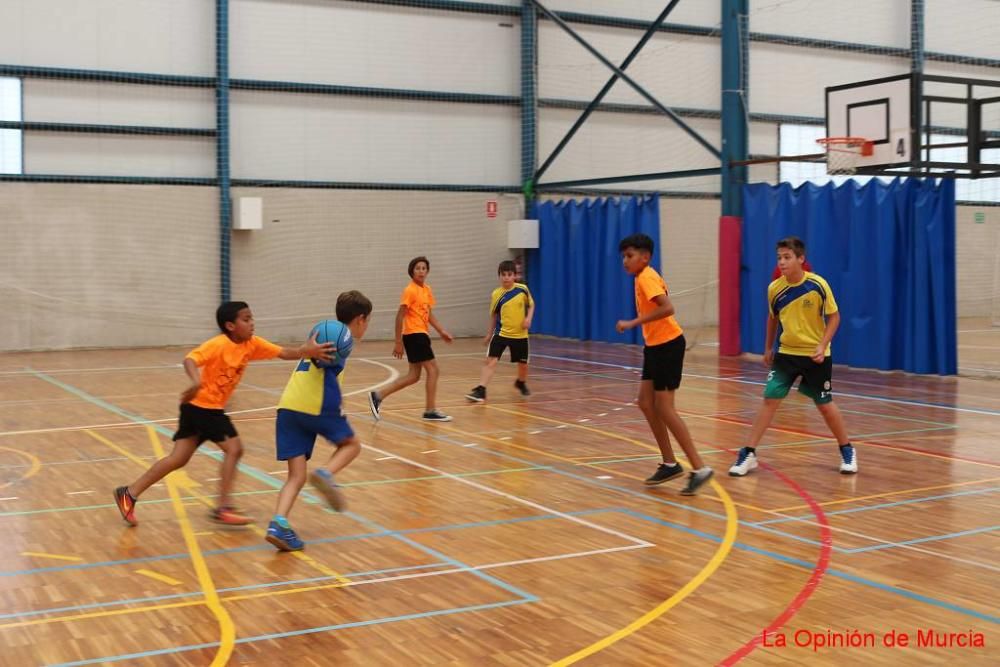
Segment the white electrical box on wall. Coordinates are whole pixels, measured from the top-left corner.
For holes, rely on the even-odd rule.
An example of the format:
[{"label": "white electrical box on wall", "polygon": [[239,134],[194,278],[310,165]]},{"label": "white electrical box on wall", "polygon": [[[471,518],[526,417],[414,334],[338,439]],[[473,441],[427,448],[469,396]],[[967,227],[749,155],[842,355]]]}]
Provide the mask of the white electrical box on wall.
[{"label": "white electrical box on wall", "polygon": [[508,220],[508,249],[537,249],[539,246],[539,221],[536,219],[525,219],[521,220]]},{"label": "white electrical box on wall", "polygon": [[232,226],[233,230],[259,230],[263,228],[263,211],[262,198],[258,197],[239,197],[235,199],[232,218],[233,222]]}]

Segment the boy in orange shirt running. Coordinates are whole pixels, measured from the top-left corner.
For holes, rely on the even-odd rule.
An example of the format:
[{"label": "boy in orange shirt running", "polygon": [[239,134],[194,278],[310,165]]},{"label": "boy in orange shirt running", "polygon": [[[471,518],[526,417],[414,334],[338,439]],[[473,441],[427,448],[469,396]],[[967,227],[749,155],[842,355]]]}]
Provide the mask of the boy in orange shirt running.
[{"label": "boy in orange shirt running", "polygon": [[436,408],[436,390],[440,372],[434,356],[428,331],[428,325],[432,326],[447,344],[454,340],[452,335],[444,329],[434,316],[431,309],[436,304],[431,288],[425,283],[429,269],[429,260],[422,255],[409,261],[408,273],[412,279],[402,293],[395,323],[395,344],[392,355],[396,358],[403,358],[404,348],[409,365],[409,373],[398,379],[380,392],[376,391],[369,392],[369,404],[373,417],[380,420],[380,405],[390,395],[419,381],[423,369],[427,371],[425,411],[422,416],[425,421],[438,422],[448,422],[453,419]]},{"label": "boy in orange shirt running", "polygon": [[330,360],[333,343],[318,344],[314,337],[297,348],[283,348],[255,335],[252,311],[245,302],[225,302],[217,309],[216,320],[222,333],[203,343],[184,358],[183,366],[192,383],[181,395],[180,415],[172,452],[155,463],[130,485],[115,488],[115,502],[124,520],[132,526],[138,525],[134,513],[137,498],[147,489],[170,473],[186,465],[197,448],[206,440],[216,443],[224,453],[221,470],[218,504],[210,516],[216,522],[229,525],[246,525],[253,520],[236,511],[229,503],[238,463],[243,451],[237,431],[224,411],[225,405],[242,378],[245,368],[251,360],[279,358],[289,360],[308,358]]},{"label": "boy in orange shirt running", "polygon": [[669,435],[673,433],[693,468],[681,495],[694,495],[700,487],[712,477],[714,470],[706,466],[695,448],[688,429],[675,408],[675,392],[681,382],[685,345],[683,331],[673,316],[675,311],[662,278],[649,264],[654,247],[653,239],[644,234],[635,234],[622,240],[619,246],[625,270],[635,277],[635,298],[638,317],[632,320],[619,320],[615,327],[620,333],[641,325],[645,346],[643,352],[644,359],[638,403],[658,444],[663,460],[652,476],[645,480],[646,485],[657,485],[682,475],[684,470],[674,457]]}]

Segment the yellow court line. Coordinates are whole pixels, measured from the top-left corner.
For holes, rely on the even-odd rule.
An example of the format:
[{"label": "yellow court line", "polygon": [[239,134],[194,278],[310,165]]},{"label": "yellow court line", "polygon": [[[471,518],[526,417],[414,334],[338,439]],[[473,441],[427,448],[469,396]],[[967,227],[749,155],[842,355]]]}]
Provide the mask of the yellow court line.
[{"label": "yellow court line", "polygon": [[[886,497],[896,495],[948,488],[1000,481],[1000,477],[970,481],[907,489],[864,496],[831,501],[819,502],[817,504],[822,506],[833,505]],[[808,509],[810,505],[799,505],[781,508],[764,510],[769,513],[778,513],[802,509]]]},{"label": "yellow court line", "polygon": [[0,488],[4,488],[12,485],[18,482],[23,481],[37,474],[41,468],[41,462],[39,458],[31,453],[7,447],[0,447],[1,451],[8,451],[27,458],[30,463],[29,469],[17,480],[12,481],[0,484]]},{"label": "yellow court line", "polygon": [[[207,606],[218,621],[220,632],[219,647],[210,667],[219,667],[226,665],[233,651],[235,638],[235,629],[232,619],[220,601],[208,567],[195,536],[175,481],[168,474],[166,481],[167,489],[195,570]],[[152,425],[147,425],[147,431],[156,456],[161,458],[165,455],[158,435]]]},{"label": "yellow court line", "polygon": [[[735,504],[724,488],[713,479],[709,483],[719,495],[719,499],[724,505],[726,516],[726,525],[724,534],[719,546],[711,558],[700,571],[673,595],[642,616],[623,628],[561,660],[552,663],[561,667],[572,664],[599,651],[636,632],[664,614],[682,601],[704,583],[721,565],[728,556],[736,539],[738,524],[738,515]],[[650,448],[645,443],[598,429],[546,418],[540,418],[535,415],[486,405],[487,408],[586,429],[645,447]],[[488,436],[472,434],[451,426],[441,425],[445,429],[493,441],[499,444],[532,451],[571,463],[577,463],[571,459]],[[638,480],[642,478],[626,474],[622,476]],[[399,415],[408,420],[417,421],[415,418]]]},{"label": "yellow court line", "polygon": [[179,585],[184,582],[173,578],[147,569],[139,569],[134,571],[142,575],[168,584],[173,585]]},{"label": "yellow court line", "polygon": [[[660,454],[659,448],[635,439],[612,432],[578,423],[565,422],[558,420],[529,413],[493,406],[485,406],[490,409],[553,423],[566,425],[570,427],[591,431],[598,434],[633,444],[645,449]],[[732,501],[731,496],[728,501],[739,507],[759,512],[768,512],[765,509],[745,503]],[[590,466],[600,470],[607,470],[596,465],[580,461],[576,459],[564,459],[578,465]],[[706,495],[700,496],[726,505],[721,493],[717,496]],[[712,488],[717,490],[723,488],[713,481],[711,484]],[[619,472],[615,473],[620,476],[633,477]],[[510,441],[502,441],[502,444],[510,444]],[[529,449],[519,445],[514,445],[522,448]],[[632,477],[636,479],[642,478]]]},{"label": "yellow court line", "polygon": [[[183,486],[188,494],[202,504],[210,508],[214,508],[212,501],[204,495],[197,492],[193,487],[201,485],[190,479],[182,469],[169,474],[167,479],[176,476],[180,476],[178,483]],[[300,551],[290,552],[292,556],[301,561],[308,564],[324,575],[334,577],[342,584],[349,581],[340,574],[311,557]],[[148,463],[135,455],[99,434],[89,429],[83,431],[91,436],[145,468],[149,467]],[[253,523],[247,527],[256,534],[262,537],[266,535],[266,531]],[[195,533],[196,535],[210,533]],[[162,453],[157,455],[162,457]]]},{"label": "yellow court line", "polygon": [[21,555],[26,556],[62,560],[78,562],[84,560],[83,558],[76,556],[70,556],[53,554],[38,552],[22,552]]}]

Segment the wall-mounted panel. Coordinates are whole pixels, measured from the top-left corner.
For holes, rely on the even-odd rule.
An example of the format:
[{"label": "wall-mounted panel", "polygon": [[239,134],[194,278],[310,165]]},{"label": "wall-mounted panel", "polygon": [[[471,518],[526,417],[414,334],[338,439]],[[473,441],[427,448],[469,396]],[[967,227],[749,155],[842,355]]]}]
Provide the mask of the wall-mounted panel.
[{"label": "wall-mounted panel", "polygon": [[30,131],[25,133],[24,144],[25,173],[34,174],[184,177],[210,178],[215,176],[215,143],[210,137],[146,136],[102,134],[74,134]]}]

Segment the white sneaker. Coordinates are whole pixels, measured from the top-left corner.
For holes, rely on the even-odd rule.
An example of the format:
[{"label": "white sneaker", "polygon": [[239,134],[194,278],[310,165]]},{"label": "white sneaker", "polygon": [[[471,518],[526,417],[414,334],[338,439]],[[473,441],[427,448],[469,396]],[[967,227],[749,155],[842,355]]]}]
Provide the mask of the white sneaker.
[{"label": "white sneaker", "polygon": [[858,462],[855,447],[848,445],[840,448],[840,452],[842,459],[839,470],[843,474],[854,474],[858,472]]},{"label": "white sneaker", "polygon": [[737,461],[729,468],[729,476],[744,476],[754,469],[758,467],[758,463],[755,453],[750,451],[748,447],[744,447],[739,450]]}]

